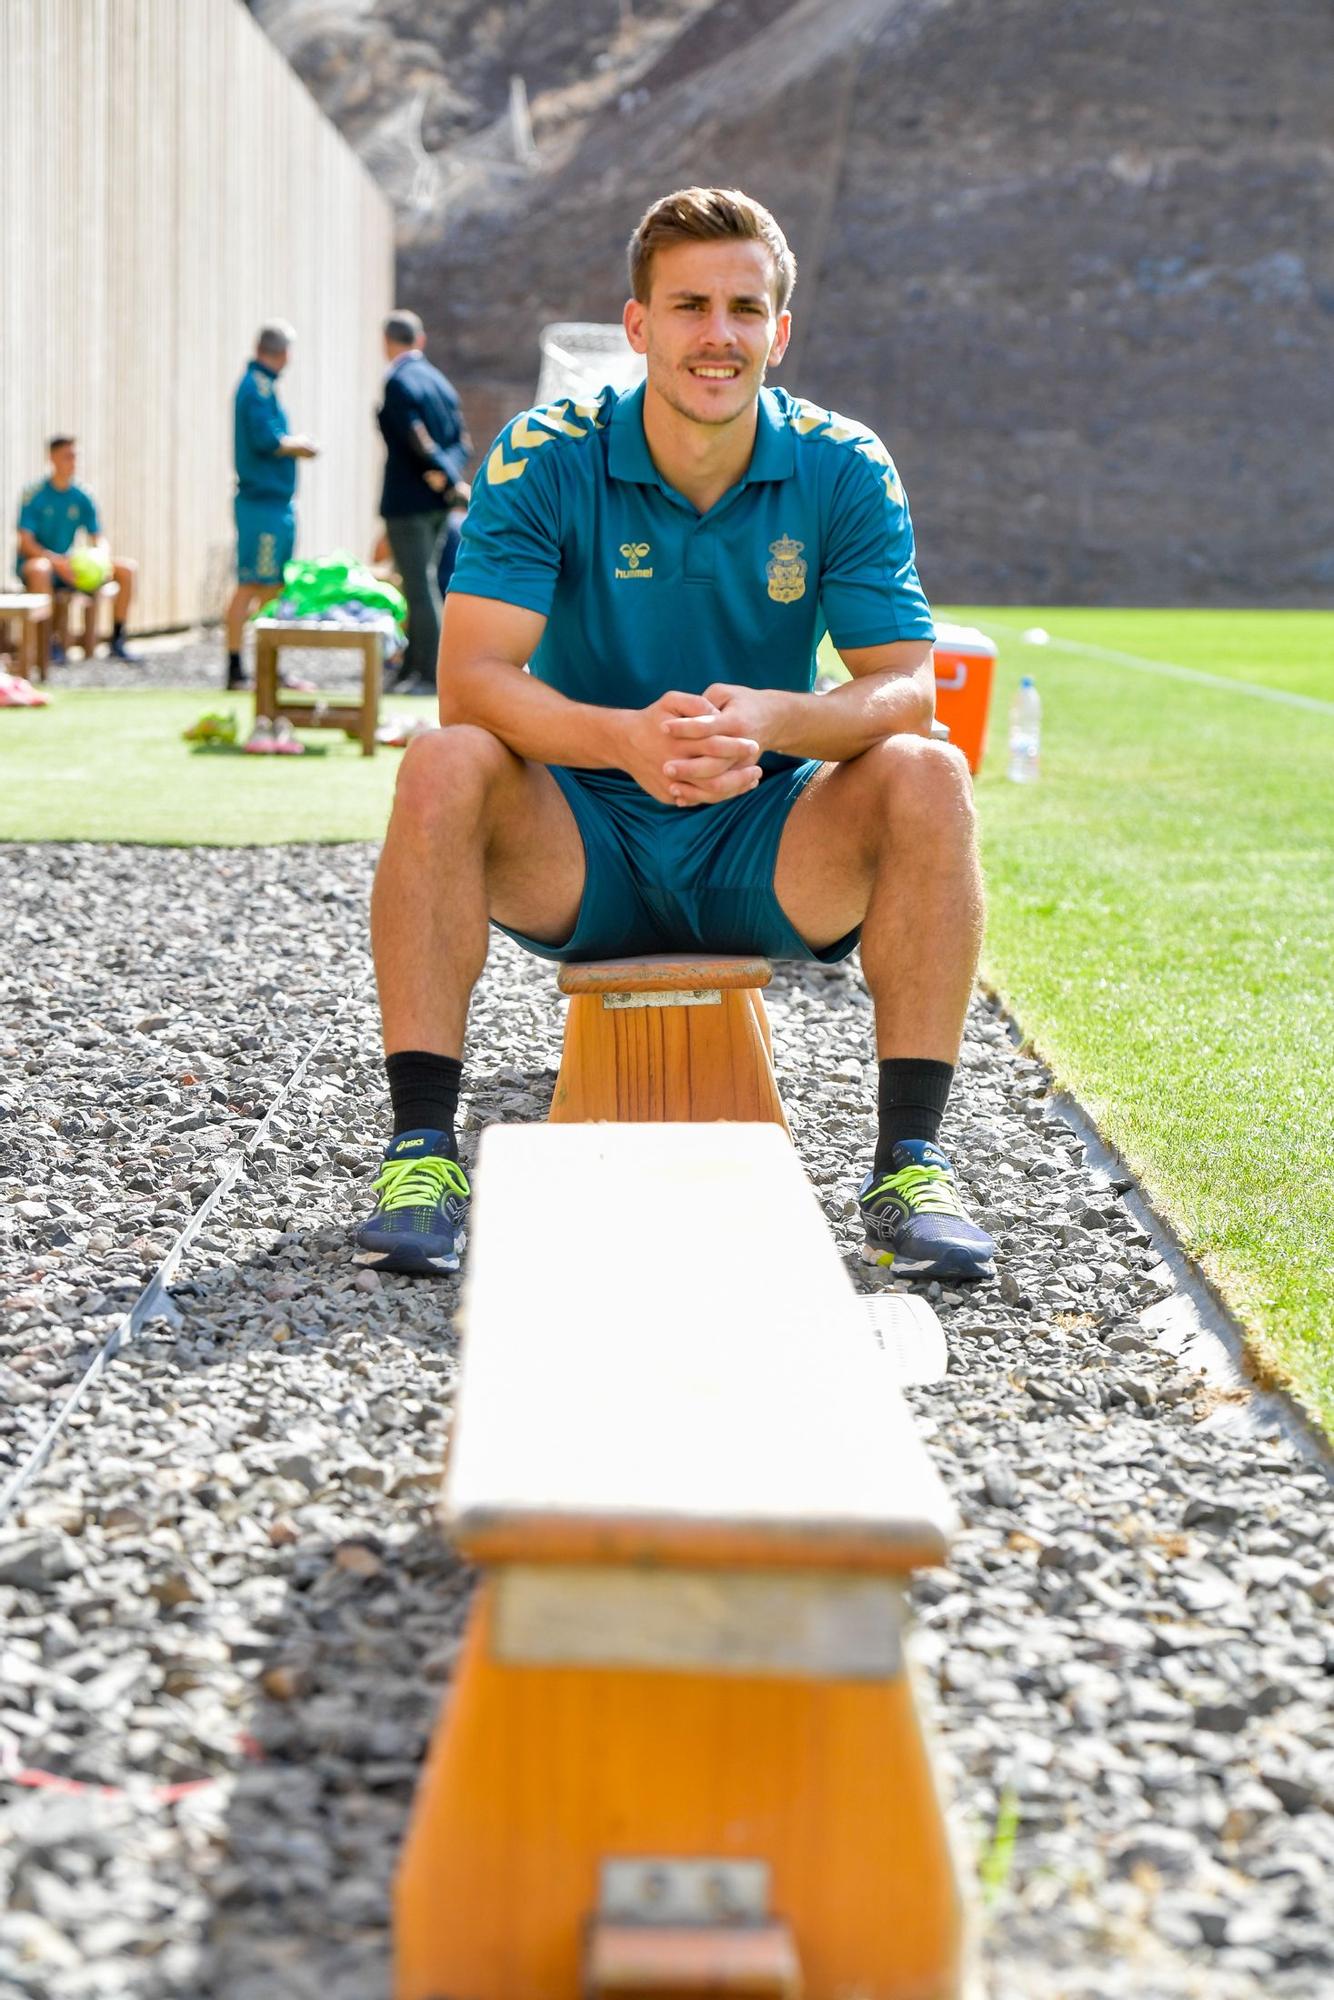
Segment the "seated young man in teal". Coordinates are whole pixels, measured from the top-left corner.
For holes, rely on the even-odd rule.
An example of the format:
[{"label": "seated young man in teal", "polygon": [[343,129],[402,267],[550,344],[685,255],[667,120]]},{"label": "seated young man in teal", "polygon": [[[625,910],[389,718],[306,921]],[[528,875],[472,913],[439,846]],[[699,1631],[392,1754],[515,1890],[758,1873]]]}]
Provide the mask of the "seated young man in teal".
[{"label": "seated young man in teal", "polygon": [[[70,598],[111,581],[116,590],[110,655],[128,664],[137,659],[125,642],[125,628],[132,602],[137,566],[130,558],[112,559],[94,497],[74,480],[77,469],[77,440],[71,435],[56,435],[49,440],[50,475],[28,487],[22,496],[18,521],[17,573],[23,590],[51,596],[56,614],[50,653],[52,664],[64,664],[65,609]],[[96,581],[92,585],[80,579],[76,537],[84,533],[96,560],[89,566]]]},{"label": "seated young man in teal", "polygon": [[[838,961],[857,945],[875,1009],[879,1065],[879,1144],[858,1192],[870,1258],[911,1276],[990,1276],[995,1245],[966,1215],[938,1137],[973,983],[983,915],[968,769],[958,750],[933,740],[932,621],[918,581],[907,502],[888,454],[870,431],[762,384],[788,345],[794,260],[772,215],[737,191],[689,189],[653,205],[631,240],[627,336],[648,363],[641,389],[527,411],[501,434],[477,479],[447,606],[438,673],[442,728],[408,746],[373,895],[372,928],[394,1121],[374,1213],[358,1232],[360,1261],[409,1272],[454,1270],[470,1189],[457,1157],[455,1126],[468,998],[485,962],[489,921],[547,958],[598,958],[661,951],[726,952]],[[816,648],[827,629],[853,679],[827,695],[813,693]]]}]

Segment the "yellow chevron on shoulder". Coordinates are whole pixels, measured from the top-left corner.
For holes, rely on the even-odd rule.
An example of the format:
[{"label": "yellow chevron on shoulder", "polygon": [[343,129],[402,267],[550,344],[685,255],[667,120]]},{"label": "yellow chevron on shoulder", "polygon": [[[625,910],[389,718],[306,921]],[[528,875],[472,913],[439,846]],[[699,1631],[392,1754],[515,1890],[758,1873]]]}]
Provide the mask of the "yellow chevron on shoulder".
[{"label": "yellow chevron on shoulder", "polygon": [[496,486],[518,478],[526,471],[528,462],[527,458],[520,458],[513,461],[507,461],[504,454],[503,444],[498,442],[493,449],[487,461],[486,474],[489,485]]},{"label": "yellow chevron on shoulder", "polygon": [[528,456],[545,445],[563,437],[583,439],[602,426],[600,402],[579,402],[568,398],[521,413],[496,443],[487,461],[487,481],[494,486],[520,477],[528,462]]},{"label": "yellow chevron on shoulder", "polygon": [[[590,431],[601,428],[601,406],[598,401],[581,402],[568,398],[553,404],[542,406],[529,413],[537,423],[547,426],[552,433],[579,439],[586,437]],[[575,416],[583,421],[577,422],[571,421]]]},{"label": "yellow chevron on shoulder", "polygon": [[523,450],[534,449],[553,441],[552,434],[549,430],[540,429],[529,423],[528,416],[524,415],[515,421],[509,433],[508,442],[512,448]]},{"label": "yellow chevron on shoulder", "polygon": [[864,433],[862,427],[849,424],[847,420],[828,410],[815,405],[803,399],[798,399],[797,410],[794,425],[799,435],[817,434],[823,439],[838,443],[848,442],[862,437]]},{"label": "yellow chevron on shoulder", "polygon": [[881,441],[874,433],[868,433],[858,440],[856,449],[871,462],[882,469],[884,486],[887,497],[896,504],[902,504],[904,498],[902,485],[890,455]]},{"label": "yellow chevron on shoulder", "polygon": [[801,436],[808,435],[828,422],[830,412],[817,407],[804,399],[797,399],[796,408],[797,413],[793,419],[793,426]]},{"label": "yellow chevron on shoulder", "polygon": [[814,435],[821,441],[851,445],[859,453],[882,469],[886,495],[892,501],[902,505],[903,490],[889,453],[875,432],[799,398],[793,425],[800,436]]}]

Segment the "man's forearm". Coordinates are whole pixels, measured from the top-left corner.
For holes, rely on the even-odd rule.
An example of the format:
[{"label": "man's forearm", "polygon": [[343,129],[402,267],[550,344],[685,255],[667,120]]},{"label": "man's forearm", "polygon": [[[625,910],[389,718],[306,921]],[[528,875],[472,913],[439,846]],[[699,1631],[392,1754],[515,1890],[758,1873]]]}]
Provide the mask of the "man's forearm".
[{"label": "man's forearm", "polygon": [[439,680],[440,720],[446,724],[470,724],[487,729],[518,755],[537,763],[591,769],[619,767],[623,753],[619,734],[625,711],[575,702],[506,660],[472,662],[465,670],[442,665]]},{"label": "man's forearm", "polygon": [[911,676],[878,674],[844,684],[824,694],[777,694],[774,721],[764,736],[764,748],[795,756],[837,762],[855,758],[888,736],[902,733],[929,734],[935,706],[930,682],[920,670]]}]

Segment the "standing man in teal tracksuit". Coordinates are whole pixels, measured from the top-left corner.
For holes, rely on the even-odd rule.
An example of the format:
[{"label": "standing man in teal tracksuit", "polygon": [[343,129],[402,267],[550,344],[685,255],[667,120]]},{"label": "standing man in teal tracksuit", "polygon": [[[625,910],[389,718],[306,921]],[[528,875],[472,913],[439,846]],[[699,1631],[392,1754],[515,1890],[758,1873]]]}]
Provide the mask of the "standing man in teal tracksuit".
[{"label": "standing man in teal tracksuit", "polygon": [[[488,920],[543,957],[584,959],[658,952],[741,953],[834,962],[858,945],[876,1020],[878,1143],[857,1192],[867,1259],[912,1276],[971,1280],[992,1274],[994,1243],[967,1215],[938,1135],[960,1045],[981,940],[982,900],[967,763],[954,747],[933,740],[932,618],[918,580],[906,496],[886,448],[869,429],[763,383],[789,343],[795,262],[775,218],[737,190],[687,188],[653,205],[631,239],[626,335],[648,364],[643,386],[529,410],[506,427],[478,472],[447,608],[440,658],[440,728],[407,748],[372,899],[372,931],[395,1128],[358,1250],[364,1263],[426,1273],[455,1269],[469,1192],[454,1131],[469,996],[486,960]],[[816,650],[827,631],[852,675],[827,695],[814,694]]]},{"label": "standing man in teal tracksuit", "polygon": [[281,592],[284,566],[296,548],[294,500],[298,459],[316,457],[318,448],[306,437],[292,432],[278,393],[278,381],[289,360],[295,335],[287,323],[275,320],[260,328],[254,353],[239,382],[234,399],[234,445],[236,480],[234,507],[237,538],[237,585],[225,614],[228,655],[226,686],[229,691],[245,687],[241,650],[245,622],[252,609]]}]

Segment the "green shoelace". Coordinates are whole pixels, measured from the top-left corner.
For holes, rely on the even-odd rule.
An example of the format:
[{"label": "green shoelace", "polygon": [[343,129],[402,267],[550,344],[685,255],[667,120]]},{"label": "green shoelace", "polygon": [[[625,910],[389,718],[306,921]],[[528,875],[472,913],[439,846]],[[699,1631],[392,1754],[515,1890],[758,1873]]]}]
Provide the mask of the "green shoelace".
[{"label": "green shoelace", "polygon": [[869,1190],[865,1200],[870,1201],[886,1193],[898,1194],[908,1207],[919,1212],[934,1212],[962,1216],[964,1212],[950,1176],[941,1168],[910,1166],[887,1176]]},{"label": "green shoelace", "polygon": [[469,1181],[457,1162],[435,1156],[428,1156],[416,1159],[385,1162],[373,1185],[380,1197],[379,1208],[386,1213],[409,1207],[438,1205],[449,1192],[464,1198],[470,1194]]}]

